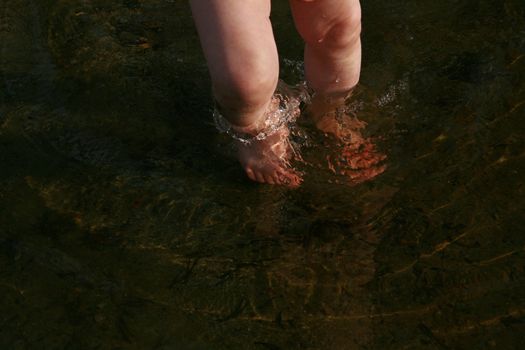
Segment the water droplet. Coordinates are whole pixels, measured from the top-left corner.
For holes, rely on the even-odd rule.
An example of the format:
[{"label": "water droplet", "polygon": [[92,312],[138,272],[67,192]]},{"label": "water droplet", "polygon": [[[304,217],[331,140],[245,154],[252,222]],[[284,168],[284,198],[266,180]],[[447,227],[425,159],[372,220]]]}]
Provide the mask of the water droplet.
[{"label": "water droplet", "polygon": [[340,82],[340,78],[339,77],[335,79],[335,83],[339,83]]},{"label": "water droplet", "polygon": [[321,38],[317,40],[319,41],[316,42],[321,43],[324,41],[324,37]]}]

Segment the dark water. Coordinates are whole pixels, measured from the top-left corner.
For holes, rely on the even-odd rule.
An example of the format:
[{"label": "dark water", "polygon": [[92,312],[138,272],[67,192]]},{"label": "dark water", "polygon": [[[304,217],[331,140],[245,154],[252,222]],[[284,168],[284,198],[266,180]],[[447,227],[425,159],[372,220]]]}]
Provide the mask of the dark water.
[{"label": "dark water", "polygon": [[[209,80],[186,2],[170,0],[0,0],[0,349],[520,349],[525,341],[525,185],[525,4],[522,0],[362,1],[364,58],[361,83],[352,102],[361,121],[368,123],[363,136],[375,140],[378,151],[387,156],[385,173],[354,186],[335,184],[330,172],[312,169],[300,189],[290,190],[250,183],[232,156],[228,140],[217,134],[211,122]],[[290,84],[299,81],[302,44],[294,31],[286,3],[275,1],[273,21],[282,61],[282,75]],[[314,155],[327,151],[319,146],[308,151]]]}]

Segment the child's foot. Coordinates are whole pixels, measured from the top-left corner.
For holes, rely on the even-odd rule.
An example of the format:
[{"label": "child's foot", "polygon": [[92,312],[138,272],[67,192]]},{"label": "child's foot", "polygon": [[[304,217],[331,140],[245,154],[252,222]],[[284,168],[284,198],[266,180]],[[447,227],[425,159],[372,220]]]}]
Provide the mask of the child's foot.
[{"label": "child's foot", "polygon": [[256,182],[296,187],[300,185],[302,180],[298,172],[291,167],[290,162],[294,151],[288,139],[289,133],[288,128],[284,127],[282,129],[262,140],[253,140],[249,143],[245,143],[238,141],[238,152],[239,160],[249,178]]},{"label": "child's foot", "polygon": [[[239,127],[226,123],[226,128],[237,142],[239,160],[249,178],[256,182],[296,187],[300,185],[302,181],[301,174],[291,167],[291,160],[300,158],[290,143],[288,124],[294,122],[300,114],[298,97],[278,94],[272,100],[263,118],[251,126]],[[219,117],[216,121],[217,125],[225,121]]]},{"label": "child's foot", "polygon": [[[360,183],[371,179],[382,173],[386,170],[386,165],[380,163],[387,157],[379,152],[370,138],[363,137],[362,130],[366,125],[366,123],[345,113],[343,106],[339,107],[321,115],[311,115],[313,121],[317,129],[321,131],[329,138],[335,141],[335,152],[331,152],[326,156],[327,166],[334,174],[343,176],[349,181],[354,184]],[[326,110],[326,107],[320,109]]]}]

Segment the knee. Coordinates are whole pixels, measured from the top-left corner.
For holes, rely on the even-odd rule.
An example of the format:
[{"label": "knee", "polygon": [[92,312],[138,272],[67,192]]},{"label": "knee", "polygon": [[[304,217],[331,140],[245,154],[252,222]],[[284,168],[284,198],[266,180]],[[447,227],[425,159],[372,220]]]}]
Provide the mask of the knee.
[{"label": "knee", "polygon": [[324,49],[328,48],[334,50],[343,49],[343,50],[354,45],[359,42],[361,31],[361,11],[359,6],[355,6],[350,13],[346,15],[342,15],[338,18],[334,19],[324,26],[320,27],[320,28],[308,31],[304,37],[305,42],[312,47],[318,47]]},{"label": "knee", "polygon": [[355,11],[351,14],[335,22],[329,29],[324,38],[325,45],[338,49],[345,49],[356,44],[360,40],[361,28],[361,15],[360,11]]},{"label": "knee", "polygon": [[226,77],[213,82],[214,96],[221,107],[230,111],[242,113],[255,111],[266,105],[271,98],[276,88],[278,77],[278,71],[274,74],[259,72],[253,70],[241,68],[238,73],[231,74]]}]

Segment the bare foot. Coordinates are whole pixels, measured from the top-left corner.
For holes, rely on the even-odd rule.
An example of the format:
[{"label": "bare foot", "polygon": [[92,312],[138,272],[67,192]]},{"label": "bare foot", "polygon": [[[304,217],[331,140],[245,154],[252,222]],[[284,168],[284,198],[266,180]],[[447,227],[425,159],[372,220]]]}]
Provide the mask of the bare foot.
[{"label": "bare foot", "polygon": [[300,185],[302,181],[300,174],[291,167],[290,162],[293,156],[293,149],[288,140],[289,133],[287,128],[283,127],[282,129],[262,140],[253,140],[249,143],[245,143],[238,141],[238,152],[239,160],[249,178],[256,182],[296,187]]},{"label": "bare foot", "polygon": [[[288,123],[294,122],[300,114],[298,99],[291,96],[276,95],[272,99],[265,115],[253,125],[245,127],[241,127],[230,125],[233,136],[237,143],[239,160],[249,178],[256,182],[294,187],[300,186],[302,180],[301,174],[292,168],[291,161],[300,158],[291,145],[289,139]],[[239,137],[239,135],[252,135],[248,137]]]},{"label": "bare foot", "polygon": [[[326,158],[328,168],[336,175],[342,175],[352,184],[360,183],[371,179],[382,173],[386,170],[386,165],[381,163],[387,156],[378,151],[371,138],[364,138],[361,131],[366,127],[366,123],[344,111],[344,106],[341,99],[339,106],[330,106],[319,101],[313,101],[313,107],[310,112],[311,118],[317,128],[335,141],[335,152],[330,151]],[[323,114],[316,114],[315,111],[323,111]]]}]

